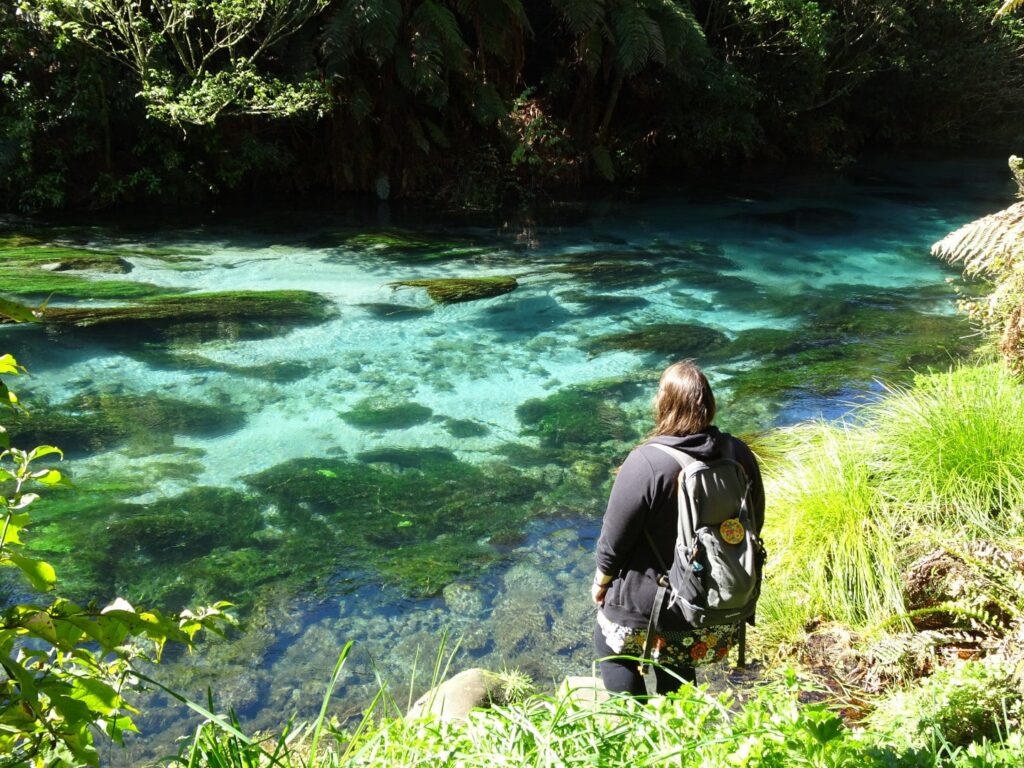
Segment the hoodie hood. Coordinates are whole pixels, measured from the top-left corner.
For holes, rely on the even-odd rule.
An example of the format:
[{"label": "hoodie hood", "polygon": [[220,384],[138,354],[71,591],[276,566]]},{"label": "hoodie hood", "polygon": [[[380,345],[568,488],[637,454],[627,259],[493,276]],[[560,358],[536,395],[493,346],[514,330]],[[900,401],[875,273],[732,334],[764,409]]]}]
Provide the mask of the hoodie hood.
[{"label": "hoodie hood", "polygon": [[676,449],[682,450],[693,457],[701,460],[718,458],[721,454],[721,442],[726,438],[716,426],[709,426],[706,431],[683,436],[661,435],[651,438],[648,442],[661,444]]}]

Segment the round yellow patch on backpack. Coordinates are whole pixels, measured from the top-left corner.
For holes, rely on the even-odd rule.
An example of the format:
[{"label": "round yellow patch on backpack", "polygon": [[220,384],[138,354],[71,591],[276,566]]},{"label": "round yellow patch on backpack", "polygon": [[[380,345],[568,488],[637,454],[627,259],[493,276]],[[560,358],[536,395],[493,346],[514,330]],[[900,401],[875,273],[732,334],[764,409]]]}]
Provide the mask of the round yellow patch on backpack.
[{"label": "round yellow patch on backpack", "polygon": [[732,518],[724,521],[720,526],[720,533],[722,540],[731,545],[739,544],[744,540],[745,534],[745,530],[738,518]]}]

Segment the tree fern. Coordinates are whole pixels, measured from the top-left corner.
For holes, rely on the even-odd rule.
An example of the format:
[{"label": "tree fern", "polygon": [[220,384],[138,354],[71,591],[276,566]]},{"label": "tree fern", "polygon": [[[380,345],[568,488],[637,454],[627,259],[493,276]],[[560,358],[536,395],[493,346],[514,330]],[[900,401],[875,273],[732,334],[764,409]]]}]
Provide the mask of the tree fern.
[{"label": "tree fern", "polygon": [[553,5],[565,22],[571,33],[578,37],[583,36],[596,27],[605,14],[605,0],[553,0]]},{"label": "tree fern", "polygon": [[610,10],[609,15],[610,26],[616,46],[615,57],[616,68],[628,76],[632,76],[641,70],[652,56],[652,41],[650,33],[650,20],[645,11],[637,4],[636,0],[626,0]]}]

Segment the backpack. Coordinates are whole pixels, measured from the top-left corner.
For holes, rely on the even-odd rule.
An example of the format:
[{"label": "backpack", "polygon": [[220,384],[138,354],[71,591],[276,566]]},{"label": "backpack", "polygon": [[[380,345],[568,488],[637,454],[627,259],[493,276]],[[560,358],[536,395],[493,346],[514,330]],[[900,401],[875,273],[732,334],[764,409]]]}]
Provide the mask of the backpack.
[{"label": "backpack", "polygon": [[726,440],[721,458],[703,461],[665,445],[651,443],[679,463],[677,536],[672,564],[666,567],[650,534],[645,532],[662,572],[647,634],[648,643],[652,640],[662,610],[669,610],[694,628],[744,624],[754,613],[761,585],[764,550],[752,520],[750,486],[745,470],[734,458],[731,442]]}]

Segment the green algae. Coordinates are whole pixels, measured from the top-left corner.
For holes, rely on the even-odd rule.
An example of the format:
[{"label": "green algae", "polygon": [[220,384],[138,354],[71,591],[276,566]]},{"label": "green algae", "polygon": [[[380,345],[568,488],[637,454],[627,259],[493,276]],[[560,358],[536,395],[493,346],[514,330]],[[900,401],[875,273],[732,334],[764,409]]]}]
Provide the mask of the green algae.
[{"label": "green algae", "polygon": [[338,414],[346,423],[364,429],[378,431],[400,429],[404,429],[424,423],[432,417],[433,411],[428,407],[412,402],[395,403],[391,401],[377,398],[367,398],[360,401],[350,410]]},{"label": "green algae", "polygon": [[159,325],[186,323],[231,321],[276,322],[286,324],[308,324],[321,322],[331,315],[331,303],[324,297],[313,292],[290,290],[272,291],[242,291],[178,294],[147,298],[128,306],[55,308],[48,310],[44,321],[54,324],[84,328],[95,326],[108,326],[148,324]]},{"label": "green algae", "polygon": [[81,601],[118,594],[130,600],[174,609],[230,595],[235,603],[250,604],[261,584],[297,576],[293,567],[277,557],[261,535],[267,529],[262,502],[254,495],[226,488],[196,487],[174,497],[143,503],[126,500],[146,490],[133,483],[93,485],[87,483],[77,488],[55,492],[39,502],[39,515],[28,544],[31,550],[54,561],[60,571],[63,591]]},{"label": "green algae", "polygon": [[518,286],[518,280],[512,276],[493,276],[473,278],[437,278],[396,281],[389,284],[394,288],[405,287],[424,288],[431,299],[438,304],[450,304],[471,301],[503,295],[514,291]]},{"label": "green algae", "polygon": [[638,437],[638,433],[626,412],[620,407],[607,389],[580,387],[568,387],[547,397],[528,400],[517,407],[516,414],[523,426],[522,434],[540,438],[542,445],[553,449],[572,445],[587,446],[612,441],[620,442],[633,440]]},{"label": "green algae", "polygon": [[157,396],[138,396],[103,394],[94,395],[82,394],[59,406],[37,401],[29,413],[14,413],[4,418],[13,445],[28,447],[45,444],[58,446],[69,456],[79,456],[105,451],[129,442],[135,445],[137,452],[164,451],[173,445],[173,435],[212,436],[228,433],[239,428],[245,421],[244,415],[236,411],[201,403],[183,401]]},{"label": "green algae", "polygon": [[168,289],[144,283],[92,278],[68,272],[86,271],[109,273],[125,273],[131,270],[131,264],[118,252],[83,249],[45,243],[27,237],[14,235],[0,238],[0,292],[9,296],[112,300],[135,299],[167,293]]},{"label": "green algae", "polygon": [[427,448],[415,459],[412,450],[390,455],[391,461],[364,462],[341,459],[295,459],[244,479],[249,486],[270,498],[278,510],[281,527],[314,537],[332,551],[330,558],[339,570],[369,571],[413,595],[434,595],[458,574],[468,578],[501,559],[503,553],[486,543],[491,536],[521,531],[524,523],[544,510],[537,494],[545,485],[504,464],[473,464],[461,461],[447,451]]},{"label": "green algae", "polygon": [[360,452],[356,456],[357,460],[369,463],[381,463],[390,464],[396,467],[423,469],[436,465],[456,460],[455,453],[445,448],[434,447],[430,448],[411,449],[395,448],[383,448]]},{"label": "green algae", "polygon": [[658,323],[645,326],[634,330],[604,335],[589,341],[585,346],[590,354],[597,355],[618,351],[647,353],[674,359],[689,357],[699,357],[724,347],[729,341],[728,337],[720,331],[700,325],[687,323]]}]

